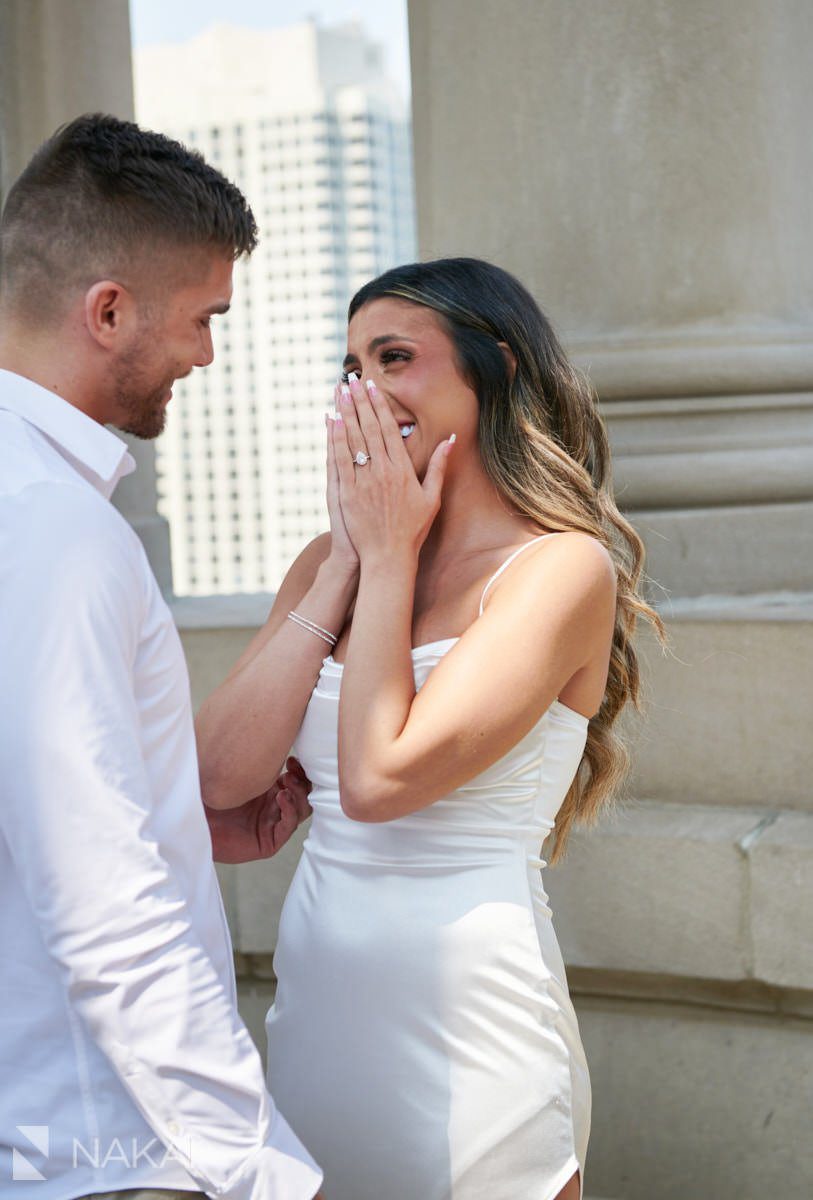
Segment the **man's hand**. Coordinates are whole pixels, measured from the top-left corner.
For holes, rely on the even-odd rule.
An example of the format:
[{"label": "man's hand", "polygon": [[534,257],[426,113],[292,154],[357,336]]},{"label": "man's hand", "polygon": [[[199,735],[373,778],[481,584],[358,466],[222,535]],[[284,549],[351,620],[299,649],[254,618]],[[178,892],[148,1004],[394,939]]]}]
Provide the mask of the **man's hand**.
[{"label": "man's hand", "polygon": [[296,758],[289,758],[286,763],[286,771],[266,792],[236,808],[215,810],[204,806],[212,839],[214,860],[222,863],[237,864],[271,857],[286,843],[299,825],[310,816],[312,811],[307,798],[312,786]]}]

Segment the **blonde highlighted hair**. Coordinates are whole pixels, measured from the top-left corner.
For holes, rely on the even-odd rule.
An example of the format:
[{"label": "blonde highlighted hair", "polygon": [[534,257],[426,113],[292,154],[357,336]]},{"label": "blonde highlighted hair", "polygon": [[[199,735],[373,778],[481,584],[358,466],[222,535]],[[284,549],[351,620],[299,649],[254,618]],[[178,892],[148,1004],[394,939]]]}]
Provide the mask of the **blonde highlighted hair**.
[{"label": "blonde highlighted hair", "polygon": [[[572,826],[593,823],[602,807],[617,793],[629,767],[629,753],[616,728],[617,717],[628,702],[640,709],[639,666],[632,639],[638,616],[650,621],[662,643],[666,636],[659,616],[640,594],[645,551],[640,537],[618,509],[612,494],[609,443],[594,393],[586,379],[569,362],[548,321],[528,291],[509,273],[480,259],[454,258],[397,267],[367,284],[351,299],[349,319],[364,305],[378,298],[393,297],[431,308],[440,315],[455,346],[461,373],[478,397],[480,409],[479,446],[485,470],[512,508],[546,531],[583,531],[600,541],[612,555],[617,577],[617,606],[608,678],[599,712],[590,720],[582,762],[556,819],[550,862],[562,857]],[[512,375],[500,343],[507,344],[517,363]]]}]

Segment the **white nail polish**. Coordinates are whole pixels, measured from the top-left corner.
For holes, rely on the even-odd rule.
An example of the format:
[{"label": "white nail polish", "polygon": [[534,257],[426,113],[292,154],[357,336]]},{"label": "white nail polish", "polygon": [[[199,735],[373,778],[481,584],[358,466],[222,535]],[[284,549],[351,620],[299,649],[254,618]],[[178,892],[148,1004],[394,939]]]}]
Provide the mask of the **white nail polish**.
[{"label": "white nail polish", "polygon": [[347,378],[349,383],[358,382],[358,375],[354,372],[349,372]]},{"label": "white nail polish", "polygon": [[456,433],[453,433],[448,440],[450,445],[455,443],[456,441]]},{"label": "white nail polish", "polygon": [[371,380],[366,380],[366,386],[367,390],[372,394],[376,389],[374,382]]}]

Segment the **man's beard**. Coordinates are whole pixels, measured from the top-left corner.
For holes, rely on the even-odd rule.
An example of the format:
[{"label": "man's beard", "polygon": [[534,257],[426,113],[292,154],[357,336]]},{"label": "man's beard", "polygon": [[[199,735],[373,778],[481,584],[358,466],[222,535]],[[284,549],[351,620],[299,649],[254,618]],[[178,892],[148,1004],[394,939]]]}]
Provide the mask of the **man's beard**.
[{"label": "man's beard", "polygon": [[177,377],[175,373],[168,375],[156,386],[153,378],[144,369],[145,362],[150,363],[150,336],[144,335],[118,362],[116,370],[116,407],[123,417],[116,423],[119,430],[143,439],[154,439],[163,431],[166,419],[166,397]]}]

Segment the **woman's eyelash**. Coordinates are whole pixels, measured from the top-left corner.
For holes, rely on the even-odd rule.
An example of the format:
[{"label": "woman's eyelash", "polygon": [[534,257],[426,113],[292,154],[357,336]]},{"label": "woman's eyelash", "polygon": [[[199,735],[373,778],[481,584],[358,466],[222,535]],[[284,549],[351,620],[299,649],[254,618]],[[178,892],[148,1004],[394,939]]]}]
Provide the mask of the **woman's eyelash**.
[{"label": "woman's eyelash", "polygon": [[[393,349],[381,351],[381,362],[385,365],[390,362],[399,361],[409,361],[412,357],[410,353],[404,350]],[[346,384],[348,381],[348,370],[342,369],[340,373],[340,381]],[[358,375],[358,368],[354,367],[353,369]]]}]

